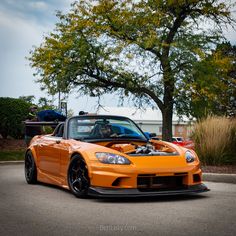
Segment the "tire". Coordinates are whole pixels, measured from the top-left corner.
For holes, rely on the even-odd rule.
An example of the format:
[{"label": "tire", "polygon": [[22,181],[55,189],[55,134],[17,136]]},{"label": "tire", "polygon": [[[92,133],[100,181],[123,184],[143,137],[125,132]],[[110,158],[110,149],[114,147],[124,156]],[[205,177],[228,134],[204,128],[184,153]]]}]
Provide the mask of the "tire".
[{"label": "tire", "polygon": [[88,170],[87,165],[85,161],[81,156],[77,155],[73,156],[70,162],[67,175],[68,185],[71,191],[76,197],[83,198],[87,197],[88,193],[89,185],[90,187],[90,182],[88,174]]},{"label": "tire", "polygon": [[32,154],[30,151],[28,151],[25,156],[25,178],[27,183],[30,184],[36,184],[37,182],[37,170],[33,155]]}]

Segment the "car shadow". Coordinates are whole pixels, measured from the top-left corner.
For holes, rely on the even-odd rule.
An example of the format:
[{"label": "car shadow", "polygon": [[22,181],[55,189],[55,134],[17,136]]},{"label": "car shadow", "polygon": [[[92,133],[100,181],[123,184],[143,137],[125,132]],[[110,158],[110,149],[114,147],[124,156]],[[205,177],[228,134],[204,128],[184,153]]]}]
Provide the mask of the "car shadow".
[{"label": "car shadow", "polygon": [[97,202],[108,203],[117,203],[115,204],[124,203],[143,203],[162,202],[166,202],[185,201],[190,201],[202,199],[209,198],[209,196],[200,194],[185,194],[181,195],[171,195],[159,196],[155,196],[135,197],[124,197],[104,198],[97,198],[93,197],[92,200]]},{"label": "car shadow", "polygon": [[37,182],[37,185],[40,186],[46,187],[54,189],[57,189],[67,193],[71,194],[70,190],[56,185],[47,183],[39,182]]},{"label": "car shadow", "polygon": [[[115,204],[124,203],[145,203],[160,202],[189,201],[197,200],[202,199],[209,198],[209,196],[202,193],[203,194],[183,194],[175,195],[155,196],[150,196],[130,197],[104,197],[86,196],[85,198],[81,198],[79,199],[85,200],[89,200],[94,202],[107,203],[117,203]],[[59,190],[69,194],[72,196],[74,195],[70,192],[70,190],[63,188],[62,187],[46,183],[38,182],[37,185],[47,187]]]}]

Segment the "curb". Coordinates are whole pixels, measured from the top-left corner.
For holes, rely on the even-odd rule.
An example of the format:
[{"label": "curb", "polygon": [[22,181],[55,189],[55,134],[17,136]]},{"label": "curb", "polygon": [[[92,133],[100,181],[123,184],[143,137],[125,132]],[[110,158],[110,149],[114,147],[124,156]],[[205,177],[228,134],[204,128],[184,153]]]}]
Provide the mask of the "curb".
[{"label": "curb", "polygon": [[0,161],[0,165],[9,165],[22,164],[24,163],[23,159],[22,161]]},{"label": "curb", "polygon": [[[236,184],[236,174],[228,174],[210,173],[202,173],[203,181],[213,182],[217,182],[226,183]],[[23,159],[22,161],[0,161],[0,165],[9,165],[22,164],[24,163]]]},{"label": "curb", "polygon": [[211,173],[203,173],[203,181],[216,182],[227,183],[236,184],[236,174],[227,174]]}]

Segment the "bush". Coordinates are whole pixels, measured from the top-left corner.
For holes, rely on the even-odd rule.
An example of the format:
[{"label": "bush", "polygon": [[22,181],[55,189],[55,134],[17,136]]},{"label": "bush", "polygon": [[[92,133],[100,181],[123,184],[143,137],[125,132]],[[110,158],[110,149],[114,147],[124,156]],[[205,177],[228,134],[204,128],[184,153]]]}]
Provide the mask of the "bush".
[{"label": "bush", "polygon": [[24,150],[13,150],[15,151],[9,150],[3,150],[5,151],[0,150],[0,161],[13,161],[24,160],[24,156],[25,152]]},{"label": "bush", "polygon": [[193,139],[195,143],[196,152],[197,152],[203,164],[208,165],[236,164],[236,119],[229,119],[225,117],[218,117],[209,117],[204,120],[197,122],[195,125],[193,133]]},{"label": "bush", "polygon": [[8,137],[6,136],[10,136],[18,139],[23,137],[23,126],[22,121],[26,120],[29,110],[30,104],[25,101],[21,99],[10,98],[6,97],[1,97],[0,100],[0,133],[4,139]]}]

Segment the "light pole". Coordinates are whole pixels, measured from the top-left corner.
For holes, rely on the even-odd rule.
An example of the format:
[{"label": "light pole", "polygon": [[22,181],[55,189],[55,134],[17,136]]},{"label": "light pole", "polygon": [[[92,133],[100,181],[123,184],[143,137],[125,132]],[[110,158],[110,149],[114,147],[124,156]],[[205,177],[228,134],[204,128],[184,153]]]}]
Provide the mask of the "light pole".
[{"label": "light pole", "polygon": [[59,88],[58,93],[58,109],[60,112],[61,108],[61,93]]}]

